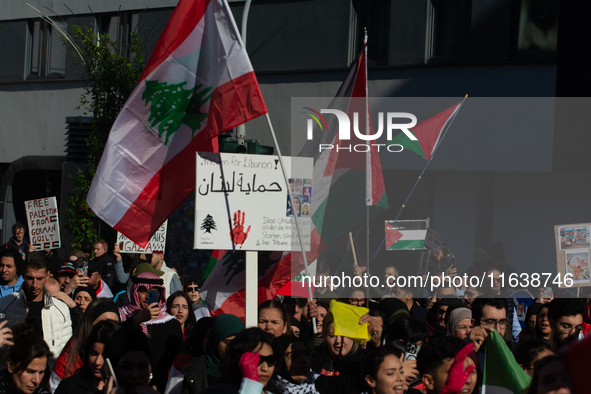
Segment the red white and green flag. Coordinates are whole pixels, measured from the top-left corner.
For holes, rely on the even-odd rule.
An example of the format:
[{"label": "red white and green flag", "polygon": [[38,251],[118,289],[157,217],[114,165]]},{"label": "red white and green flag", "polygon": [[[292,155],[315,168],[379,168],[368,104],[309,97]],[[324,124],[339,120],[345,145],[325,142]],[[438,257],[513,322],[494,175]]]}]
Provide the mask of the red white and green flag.
[{"label": "red white and green flag", "polygon": [[[222,313],[233,314],[244,320],[245,314],[245,251],[224,251],[216,250],[212,254],[204,275],[205,279],[202,284],[200,294],[217,316]],[[297,273],[292,270],[291,253],[277,252],[258,252],[258,304],[274,298],[278,290],[291,280]]]},{"label": "red white and green flag", "polygon": [[192,192],[195,186],[195,151],[217,151],[217,135],[267,112],[254,72],[229,8],[225,0],[181,0],[178,4],[147,63],[140,80],[112,127],[101,161],[88,194],[88,204],[97,215],[111,226],[141,246],[145,245],[152,235],[169,216]]},{"label": "red white and green flag", "polygon": [[459,110],[461,103],[455,105],[425,120],[418,124],[410,130],[417,140],[411,140],[402,132],[394,136],[387,144],[395,144],[402,145],[406,149],[422,157],[428,161],[436,150],[442,138],[444,131]]},{"label": "red white and green flag", "polygon": [[[312,217],[313,227],[311,237],[311,252],[307,255],[309,263],[317,258],[339,239],[366,222],[367,216],[366,206],[370,206],[370,217],[388,208],[388,204],[378,150],[374,142],[366,153],[343,149],[348,146],[364,145],[371,141],[362,141],[352,131],[350,140],[340,140],[338,132],[339,128],[335,116],[329,116],[325,131],[315,127],[312,140],[308,141],[298,156],[314,157],[314,171],[313,176],[315,189],[312,198]],[[352,121],[356,112],[359,120],[350,124],[357,123],[361,134],[374,135],[374,131],[368,104],[367,71],[367,46],[365,41],[363,50],[351,67],[349,73],[328,108],[342,110]],[[331,144],[335,149],[319,151],[319,144]]]}]

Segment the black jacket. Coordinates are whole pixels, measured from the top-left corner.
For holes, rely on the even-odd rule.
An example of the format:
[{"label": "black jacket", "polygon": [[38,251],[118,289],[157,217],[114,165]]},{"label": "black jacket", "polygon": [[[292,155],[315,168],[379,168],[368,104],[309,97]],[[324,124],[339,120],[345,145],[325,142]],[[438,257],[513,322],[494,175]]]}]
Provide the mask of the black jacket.
[{"label": "black jacket", "polygon": [[81,372],[77,373],[72,376],[62,380],[56,390],[54,394],[87,394],[94,393],[97,389],[96,381],[94,377],[90,373],[85,370]]},{"label": "black jacket", "polygon": [[335,373],[335,375],[356,375],[359,371],[359,366],[363,358],[364,354],[363,350],[359,348],[354,353],[352,350],[346,355],[340,358],[331,361],[328,351],[323,344],[313,352],[311,362],[311,369],[315,372],[325,375],[328,373]]}]

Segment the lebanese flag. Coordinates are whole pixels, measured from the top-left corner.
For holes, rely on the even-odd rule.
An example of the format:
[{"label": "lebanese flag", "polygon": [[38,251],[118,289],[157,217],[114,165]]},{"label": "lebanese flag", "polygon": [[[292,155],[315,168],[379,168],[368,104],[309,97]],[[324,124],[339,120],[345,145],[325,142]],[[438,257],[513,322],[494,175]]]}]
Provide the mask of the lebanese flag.
[{"label": "lebanese flag", "polygon": [[[221,255],[220,251],[215,251],[219,254],[213,254],[208,265],[209,273],[201,288],[200,293],[216,316],[222,313],[233,314],[244,320],[245,316],[245,251],[228,251]],[[291,263],[291,253],[277,252],[258,252],[258,304],[274,298],[278,290],[291,280],[297,273]]]},{"label": "lebanese flag", "polygon": [[401,145],[406,149],[422,157],[428,161],[434,153],[445,133],[444,131],[451,122],[460,109],[461,103],[459,103],[423,121],[410,130],[413,135],[417,138],[417,141],[411,140],[402,132],[393,137],[387,144],[396,144]]},{"label": "lebanese flag", "polygon": [[[349,140],[339,140],[339,127],[336,116],[316,113],[323,121],[314,127],[312,140],[306,142],[299,156],[314,157],[314,192],[312,198],[312,221],[314,226],[311,233],[311,250],[306,254],[308,261],[314,261],[350,231],[366,223],[366,206],[370,206],[370,217],[388,208],[387,198],[380,160],[375,141],[360,140],[352,129]],[[356,61],[351,65],[349,73],[328,108],[345,111],[351,120],[358,119],[351,122],[351,128],[355,122],[361,135],[375,135],[369,109],[367,79],[367,40],[365,40],[364,47]],[[343,149],[358,144],[368,144],[371,148],[366,152]],[[319,144],[332,144],[333,149],[319,151]],[[292,252],[292,260],[301,262],[301,253]],[[326,130],[321,129],[322,124],[326,125]]]},{"label": "lebanese flag", "polygon": [[141,246],[145,246],[154,232],[192,192],[195,186],[195,151],[217,151],[217,135],[267,112],[254,72],[228,6],[225,0],[180,0],[144,69],[139,83],[127,101],[112,127],[106,146],[88,194],[87,202],[93,211],[108,224]]}]

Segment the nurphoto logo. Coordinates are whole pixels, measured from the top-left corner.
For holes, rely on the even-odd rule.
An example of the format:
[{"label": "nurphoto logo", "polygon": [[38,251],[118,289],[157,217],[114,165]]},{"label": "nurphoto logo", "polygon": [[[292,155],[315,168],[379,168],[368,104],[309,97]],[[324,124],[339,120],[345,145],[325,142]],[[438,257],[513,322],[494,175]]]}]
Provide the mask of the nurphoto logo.
[{"label": "nurphoto logo", "polygon": [[[363,141],[375,141],[382,136],[384,129],[386,130],[386,136],[388,141],[392,140],[394,130],[400,130],[411,140],[418,140],[409,129],[413,127],[417,124],[417,119],[415,115],[405,112],[387,112],[385,116],[385,127],[384,124],[384,112],[378,112],[378,128],[374,134],[364,133],[360,131],[359,118],[359,112],[353,112],[353,118],[352,123],[347,113],[336,109],[320,109],[320,112],[308,107],[304,107],[308,112],[302,112],[311,117],[307,121],[307,140],[314,140],[314,121],[319,126],[320,132],[329,132],[328,128],[328,124],[325,118],[322,114],[330,114],[335,116],[338,123],[338,140],[343,141],[351,140],[351,122],[353,125],[353,131],[356,138]],[[402,145],[396,144],[388,144],[369,143],[344,146],[340,144],[319,144],[319,151],[336,149],[338,151],[343,150],[359,152],[368,152],[373,146],[377,147],[379,153],[381,147],[385,147],[390,152],[401,152],[403,149]],[[407,123],[398,123],[400,119],[407,119],[411,121]],[[368,125],[362,125],[361,130],[368,130]]]}]

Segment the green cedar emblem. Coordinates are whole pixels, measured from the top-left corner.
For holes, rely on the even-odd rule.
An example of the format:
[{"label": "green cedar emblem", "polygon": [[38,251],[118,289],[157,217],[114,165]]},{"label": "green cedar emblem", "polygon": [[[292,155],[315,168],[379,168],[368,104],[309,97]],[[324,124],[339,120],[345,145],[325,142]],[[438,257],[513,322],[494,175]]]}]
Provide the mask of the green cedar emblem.
[{"label": "green cedar emblem", "polygon": [[188,82],[184,82],[177,84],[168,84],[167,82],[151,81],[146,81],[146,88],[142,95],[145,105],[151,104],[149,121],[151,121],[151,127],[158,125],[158,135],[160,139],[165,132],[165,139],[164,144],[167,145],[170,137],[177,131],[181,124],[187,125],[193,131],[192,138],[196,130],[200,130],[202,122],[207,118],[208,114],[200,112],[200,108],[210,99],[211,86],[196,93],[194,92],[203,86],[202,84],[190,89],[183,88]]}]

